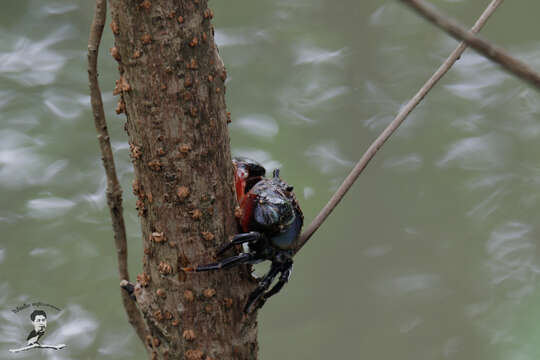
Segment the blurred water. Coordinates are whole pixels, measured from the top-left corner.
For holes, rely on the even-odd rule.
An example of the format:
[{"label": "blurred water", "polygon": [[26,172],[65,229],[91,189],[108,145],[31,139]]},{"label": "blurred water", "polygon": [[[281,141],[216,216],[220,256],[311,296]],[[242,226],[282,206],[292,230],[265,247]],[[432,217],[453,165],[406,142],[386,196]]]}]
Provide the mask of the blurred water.
[{"label": "blurred water", "polygon": [[[538,248],[540,106],[539,93],[506,74],[479,55],[468,51],[380,152],[341,205],[297,257],[295,271],[288,286],[265,306],[259,321],[262,359],[326,359],[335,357],[389,359],[537,359],[540,355],[540,290],[537,285],[540,263]],[[105,200],[105,183],[87,96],[86,45],[93,2],[23,0],[4,4],[0,17],[0,182],[2,188],[0,266],[0,358],[9,358],[8,349],[22,345],[30,328],[28,312],[13,313],[11,309],[26,302],[41,301],[63,309],[49,312],[47,343],[67,343],[69,348],[56,352],[19,353],[20,358],[67,359],[99,358],[144,359],[143,348],[127,324],[120,302],[112,235]],[[227,101],[234,120],[230,127],[233,153],[259,159],[269,170],[280,166],[284,178],[294,185],[308,224],[374,138],[457,44],[395,1],[377,1],[283,0],[210,4],[215,12],[216,37],[229,74]],[[537,14],[540,2],[505,2],[482,33],[540,70]],[[122,117],[115,114],[112,90],[118,73],[106,50],[113,41],[107,26],[100,65],[100,78],[119,173],[124,189],[129,189],[132,177]],[[140,270],[141,246],[133,196],[125,190],[131,270],[134,275]],[[488,2],[437,0],[435,4],[470,25]]]}]

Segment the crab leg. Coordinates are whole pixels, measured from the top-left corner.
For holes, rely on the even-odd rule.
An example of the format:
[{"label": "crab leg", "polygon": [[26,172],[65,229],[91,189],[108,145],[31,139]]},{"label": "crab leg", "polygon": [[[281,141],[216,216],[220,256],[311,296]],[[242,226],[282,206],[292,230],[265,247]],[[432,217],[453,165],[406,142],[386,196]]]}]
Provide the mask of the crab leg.
[{"label": "crab leg", "polygon": [[[275,278],[280,271],[281,268],[277,262],[273,262],[269,271],[259,283],[257,287],[249,296],[243,311],[247,314],[251,312],[250,309],[253,304],[258,302],[263,295],[265,291],[269,288]],[[257,307],[252,310],[257,310],[258,306]]]},{"label": "crab leg", "polygon": [[193,271],[197,272],[214,270],[225,269],[233,266],[239,264],[245,263],[251,260],[254,260],[255,256],[249,253],[243,253],[238,255],[224,259],[222,261],[205,265],[200,265],[194,268],[183,268],[184,271],[189,272]]},{"label": "crab leg", "polygon": [[217,255],[220,255],[235,245],[239,245],[239,244],[256,242],[256,241],[261,239],[262,238],[262,234],[258,232],[249,232],[247,233],[243,233],[235,235],[232,240],[220,249],[218,250]]},{"label": "crab leg", "polygon": [[[249,300],[244,310],[247,314],[247,311],[251,305],[256,304],[253,310],[254,311],[262,307],[265,303],[268,298],[278,293],[282,288],[288,281],[292,272],[292,260],[280,264],[276,267],[276,271],[272,279],[276,276],[279,271],[281,273],[280,277],[277,283],[269,290],[265,292],[261,292],[258,296],[258,299],[254,298],[250,303]],[[272,281],[270,282],[263,291],[267,289]],[[265,278],[263,281],[267,279]],[[251,301],[251,295],[250,298]]]},{"label": "crab leg", "polygon": [[[285,264],[281,271],[281,274],[279,279],[277,283],[268,291],[264,294],[264,300],[265,300],[274,295],[278,293],[281,289],[288,281],[292,272],[292,261],[289,263]],[[261,307],[264,303],[264,302],[260,305]]]},{"label": "crab leg", "polygon": [[257,304],[256,309],[261,308],[265,303],[267,299],[276,294],[277,294],[288,281],[292,272],[292,259],[290,263],[286,263],[281,270],[281,274],[278,281],[269,291],[265,292]]}]

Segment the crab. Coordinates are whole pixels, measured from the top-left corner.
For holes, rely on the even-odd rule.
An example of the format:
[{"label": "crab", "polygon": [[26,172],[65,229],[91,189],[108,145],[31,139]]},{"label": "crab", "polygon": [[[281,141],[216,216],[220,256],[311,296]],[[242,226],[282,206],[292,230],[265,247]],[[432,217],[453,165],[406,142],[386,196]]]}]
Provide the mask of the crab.
[{"label": "crab", "polygon": [[[217,262],[184,269],[189,272],[198,272],[225,269],[242,264],[254,264],[269,260],[271,264],[269,271],[260,280],[254,291],[250,294],[244,307],[244,313],[250,313],[262,307],[268,298],[278,293],[288,281],[292,271],[294,252],[303,223],[303,215],[293,192],[293,187],[281,179],[279,169],[274,170],[272,178],[265,178],[266,169],[260,164],[247,158],[234,158],[233,162],[235,169],[235,185],[238,203],[240,207],[239,218],[239,227],[242,232],[232,237],[231,241],[217,251],[218,256],[237,245],[241,245],[242,251],[237,255],[225,258]],[[279,278],[273,287],[270,287],[279,274]]]}]

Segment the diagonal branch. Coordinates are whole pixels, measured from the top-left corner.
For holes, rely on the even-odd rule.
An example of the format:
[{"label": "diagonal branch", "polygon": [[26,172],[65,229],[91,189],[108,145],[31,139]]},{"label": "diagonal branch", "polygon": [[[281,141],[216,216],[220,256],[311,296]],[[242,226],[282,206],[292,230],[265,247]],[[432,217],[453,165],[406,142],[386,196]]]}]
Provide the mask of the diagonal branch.
[{"label": "diagonal branch", "polygon": [[[116,173],[115,166],[106,123],[101,94],[98,81],[97,62],[99,47],[106,17],[106,0],[96,0],[95,13],[91,26],[88,44],[88,68],[91,104],[103,162],[107,178],[107,200],[112,220],[115,243],[117,254],[119,275],[122,280],[129,280],[127,261],[127,246],[125,225],[122,210],[122,191]],[[142,341],[146,343],[147,330],[136,304],[125,291],[121,290],[122,299],[129,321]]]},{"label": "diagonal branch", "polygon": [[[360,175],[377,152],[413,110],[433,87],[446,73],[459,58],[466,48],[466,44],[461,43],[449,56],[439,68],[415,95],[401,110],[396,117],[385,129],[370,146],[337,190],[329,201],[312,222],[300,236],[297,252],[306,243],[326,219],[338,204]],[[491,2],[476,22],[471,30],[473,32],[478,32],[483,26],[491,15],[504,0],[492,0]]]},{"label": "diagonal branch", "polygon": [[440,13],[432,6],[421,0],[400,0],[411,7],[424,17],[445,31],[457,40],[463,41],[469,46],[494,62],[498,63],[507,71],[519,78],[533,85],[540,90],[540,74],[536,72],[526,64],[512,56],[500,48],[468,31],[452,19]]}]

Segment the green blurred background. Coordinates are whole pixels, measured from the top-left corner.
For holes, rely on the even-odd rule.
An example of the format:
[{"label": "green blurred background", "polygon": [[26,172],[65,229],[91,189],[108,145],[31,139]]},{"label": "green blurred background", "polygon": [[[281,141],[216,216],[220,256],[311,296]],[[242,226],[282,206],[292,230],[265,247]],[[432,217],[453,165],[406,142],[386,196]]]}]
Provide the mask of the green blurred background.
[{"label": "green blurred background", "polygon": [[[540,192],[540,100],[537,92],[469,50],[383,148],[341,204],[296,259],[294,272],[288,286],[262,309],[259,318],[261,359],[474,359],[538,359],[540,352],[539,232]],[[147,359],[144,350],[128,324],[121,305],[110,221],[104,195],[105,183],[89,103],[86,64],[88,30],[93,13],[93,1],[39,0],[3,1],[0,16],[0,180],[2,204],[0,214],[0,358],[87,359]],[[272,0],[213,2],[217,40],[228,71],[227,102],[233,119],[230,129],[233,153],[259,159],[269,170],[279,166],[285,180],[294,185],[308,224],[376,136],[454,48],[457,43],[396,1]],[[132,276],[140,271],[142,256],[139,225],[130,188],[132,177],[123,117],[113,113],[117,101],[111,94],[118,71],[108,52],[113,39],[107,26],[100,58],[100,80],[120,177],[123,184]],[[540,71],[539,1],[504,2],[481,33]],[[50,311],[46,343],[67,343],[65,351],[10,354],[7,349],[19,346],[30,330],[28,311],[13,314],[13,307],[36,300],[62,307],[62,312]],[[490,1],[433,0],[433,4],[470,26]]]}]

